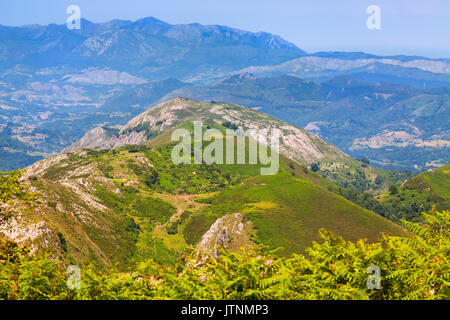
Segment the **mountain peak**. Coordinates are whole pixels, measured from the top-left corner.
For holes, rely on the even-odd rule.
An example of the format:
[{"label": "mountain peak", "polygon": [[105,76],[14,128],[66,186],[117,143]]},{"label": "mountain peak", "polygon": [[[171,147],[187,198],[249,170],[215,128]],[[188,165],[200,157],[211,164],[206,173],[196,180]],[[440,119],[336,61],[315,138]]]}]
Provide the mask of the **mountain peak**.
[{"label": "mountain peak", "polygon": [[257,79],[258,78],[254,75],[248,72],[242,72],[220,82],[220,83],[229,84],[239,84],[246,81],[252,81]]},{"label": "mountain peak", "polygon": [[216,102],[207,103],[180,96],[174,99],[163,102],[138,115],[121,128],[119,134],[107,138],[102,130],[97,139],[90,137],[84,141],[96,141],[88,144],[76,143],[65,150],[72,151],[88,148],[115,148],[130,144],[144,145],[154,137],[187,122],[198,121],[221,124],[225,122],[229,122],[242,129],[257,128],[270,130],[275,129],[280,130],[284,133],[280,140],[280,154],[300,163],[307,164],[325,159],[332,159],[336,161],[350,163],[352,159],[332,145],[313,134],[303,129],[294,126],[253,109],[238,105]]},{"label": "mountain peak", "polygon": [[152,16],[150,16],[148,17],[142,18],[135,21],[134,24],[145,24],[162,25],[171,25],[167,23]]},{"label": "mountain peak", "polygon": [[137,31],[150,34],[157,34],[164,33],[168,31],[172,25],[169,24],[163,21],[156,18],[150,16],[150,17],[143,18],[136,21],[129,25],[129,28],[134,30]]}]

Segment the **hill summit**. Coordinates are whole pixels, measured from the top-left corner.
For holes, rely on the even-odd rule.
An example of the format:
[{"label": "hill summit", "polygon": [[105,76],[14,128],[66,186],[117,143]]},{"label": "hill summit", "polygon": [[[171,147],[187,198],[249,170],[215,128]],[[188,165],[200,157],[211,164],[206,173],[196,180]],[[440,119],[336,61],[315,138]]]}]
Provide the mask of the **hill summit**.
[{"label": "hill summit", "polygon": [[330,144],[304,129],[293,126],[254,109],[242,106],[219,102],[203,102],[185,98],[180,97],[161,103],[138,115],[121,128],[97,127],[90,131],[81,139],[63,151],[70,152],[77,150],[90,148],[97,149],[111,149],[130,144],[142,145],[156,136],[164,132],[172,129],[185,122],[191,121],[201,121],[208,123],[224,124],[245,130],[254,128],[278,129],[283,132],[280,143],[280,153],[300,163],[305,164],[323,160],[350,161],[351,158]]},{"label": "hill summit", "polygon": [[[320,163],[321,172],[333,181],[341,185],[352,182],[359,183],[360,180],[374,181],[378,175],[383,174],[382,170],[367,166],[352,158],[321,138],[306,130],[277,119],[253,108],[221,102],[203,102],[187,98],[179,97],[160,103],[137,116],[122,127],[98,127],[91,130],[82,138],[64,150],[65,153],[83,149],[113,149],[130,144],[141,145],[148,144],[153,138],[164,133],[168,134],[178,126],[186,122],[201,121],[205,124],[212,124],[240,129],[244,131],[250,129],[256,129],[279,130],[281,133],[279,149],[280,154],[304,166],[309,166]],[[258,139],[256,135],[251,138]]]}]

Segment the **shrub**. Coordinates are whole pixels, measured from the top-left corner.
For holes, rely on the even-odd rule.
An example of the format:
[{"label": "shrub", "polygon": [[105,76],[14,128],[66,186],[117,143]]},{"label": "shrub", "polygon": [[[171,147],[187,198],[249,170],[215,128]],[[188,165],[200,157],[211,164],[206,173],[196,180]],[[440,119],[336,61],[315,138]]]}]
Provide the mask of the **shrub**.
[{"label": "shrub", "polygon": [[[370,244],[363,239],[355,243],[346,241],[324,230],[320,231],[321,243],[314,243],[307,251],[308,256],[294,255],[288,258],[281,258],[275,252],[261,247],[243,248],[238,252],[221,251],[220,257],[192,255],[183,262],[170,267],[163,267],[150,260],[137,265],[133,272],[122,273],[116,272],[102,273],[92,266],[84,268],[81,275],[81,290],[68,290],[66,283],[67,276],[63,264],[45,256],[29,255],[28,251],[9,241],[0,240],[0,299],[231,299],[450,299],[450,272],[448,260],[450,253],[450,211],[423,213],[425,225],[402,221],[412,237],[392,237],[385,234],[378,242]],[[380,290],[367,288],[367,268],[374,265],[381,269],[381,286]]]}]

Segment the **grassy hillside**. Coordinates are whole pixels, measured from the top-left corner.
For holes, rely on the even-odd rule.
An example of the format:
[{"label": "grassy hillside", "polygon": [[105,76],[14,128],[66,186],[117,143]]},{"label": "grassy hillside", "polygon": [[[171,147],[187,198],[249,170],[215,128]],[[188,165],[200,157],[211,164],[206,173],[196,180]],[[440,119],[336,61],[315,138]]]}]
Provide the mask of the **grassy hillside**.
[{"label": "grassy hillside", "polygon": [[[361,191],[385,190],[390,184],[398,181],[405,174],[375,168],[364,162],[353,159],[326,141],[307,131],[253,109],[238,105],[212,101],[208,103],[180,97],[153,107],[137,116],[119,130],[118,128],[97,128],[89,132],[81,139],[66,149],[67,153],[85,148],[100,149],[111,149],[129,144],[146,145],[154,145],[171,139],[169,133],[175,128],[187,122],[201,121],[207,126],[246,130],[252,128],[272,130],[277,128],[282,134],[280,141],[280,154],[302,165],[308,166],[324,177],[345,188],[351,188]],[[252,139],[259,139],[256,135]]]},{"label": "grassy hillside", "polygon": [[[65,264],[53,257],[43,256],[18,245],[0,234],[0,278],[4,280],[0,289],[0,298],[7,299],[253,299],[447,299],[449,295],[448,286],[448,222],[449,212],[424,214],[425,224],[404,223],[410,232],[407,237],[385,237],[372,244],[362,241],[354,243],[335,236],[328,231],[321,230],[319,243],[313,243],[306,251],[307,255],[293,255],[286,258],[257,246],[252,250],[242,250],[238,252],[220,251],[220,257],[200,255],[195,252],[178,261],[172,256],[172,261],[165,262],[148,260],[137,265],[132,265],[123,272],[109,267],[107,271],[94,267],[82,268],[82,287],[77,290],[69,290]],[[303,193],[310,195],[322,188],[308,181],[309,172],[288,164],[289,172],[284,170],[276,176],[252,177],[214,194],[195,196],[196,201],[192,201],[191,195],[177,195],[175,203],[182,213],[178,215],[179,221],[195,217],[195,212],[203,212],[208,205],[220,214],[244,206],[245,214],[256,226],[253,240],[264,243],[276,242],[296,245],[299,232],[292,227],[299,224],[297,220],[287,221],[294,216],[302,218],[306,225],[318,225],[318,220],[309,218],[307,206],[302,207],[302,212],[290,213],[292,206],[300,203],[291,193],[297,195],[298,188],[303,188]],[[114,205],[121,208],[128,208],[131,215],[139,215],[157,223],[152,234],[147,230],[139,234],[140,238],[152,242],[152,246],[139,246],[146,241],[138,241],[135,247],[152,256],[156,251],[170,253],[165,244],[175,245],[176,241],[167,242],[160,239],[158,235],[164,235],[164,223],[174,208],[155,198],[151,200],[130,197],[126,191],[122,197],[114,199]],[[36,204],[36,195],[18,180],[20,173],[0,173],[0,228],[11,219],[17,219],[19,213],[31,213]],[[368,264],[379,266],[382,271],[382,290],[369,290],[366,285]],[[374,222],[372,215],[350,216],[338,208],[343,218],[337,225],[343,232],[353,229],[352,220],[363,226],[365,218]],[[99,195],[106,203],[116,196],[105,189],[98,188]],[[58,233],[61,249],[66,252],[71,250],[70,243],[65,241],[64,235]],[[232,229],[233,222],[239,222],[240,214],[234,214],[232,219],[227,219],[221,224]],[[135,200],[139,202],[149,202],[151,206],[131,205],[135,210],[128,207]],[[330,221],[336,218],[325,211],[317,213]],[[117,156],[123,161],[130,153],[135,155],[134,149]],[[246,238],[241,234],[233,234],[232,240]],[[173,228],[167,228],[168,234],[178,236]],[[223,219],[226,215],[217,220],[206,235]],[[388,227],[383,219],[378,217],[381,227]],[[303,172],[299,180],[294,176],[299,169]],[[327,201],[328,193],[321,191],[320,196]],[[284,239],[276,236],[284,234],[294,239]],[[161,198],[170,199],[170,194],[160,194]],[[259,226],[256,218],[267,219]],[[271,187],[275,187],[281,192],[273,193]],[[8,206],[13,204],[9,213],[14,216],[8,216]],[[280,199],[284,200],[283,204],[274,204]],[[306,197],[302,202],[311,203]],[[271,238],[264,238],[267,231]],[[38,181],[35,175],[30,181]],[[302,186],[291,187],[299,182]],[[151,208],[162,209],[157,212]],[[286,183],[290,188],[283,188]]]},{"label": "grassy hillside", "polygon": [[406,181],[400,186],[392,186],[388,192],[382,194],[377,197],[385,206],[391,207],[391,211],[396,213],[396,217],[414,221],[420,221],[421,212],[430,210],[433,205],[436,210],[446,210],[450,209],[450,163],[439,168],[426,171]]},{"label": "grassy hillside", "polygon": [[442,206],[449,206],[450,196],[450,163],[437,169],[431,170],[421,174],[408,181],[405,185],[406,188],[409,188],[431,194],[432,199]]},{"label": "grassy hillside", "polygon": [[282,247],[284,255],[301,252],[310,245],[312,240],[317,241],[319,228],[325,228],[349,240],[356,241],[364,237],[374,242],[382,230],[391,234],[402,234],[402,228],[374,213],[370,212],[319,186],[304,177],[297,177],[285,172],[270,176],[257,176],[247,179],[243,183],[229,188],[203,201],[210,204],[190,217],[183,231],[184,236],[188,243],[195,244],[217,218],[230,213],[241,212],[246,220],[251,221],[256,231],[255,241],[273,248]]},{"label": "grassy hillside", "polygon": [[212,252],[217,244],[234,249],[258,243],[274,248],[283,247],[282,255],[301,252],[317,238],[319,228],[324,227],[349,240],[364,238],[374,242],[382,231],[397,235],[405,233],[401,227],[352,203],[330,191],[337,187],[315,173],[284,157],[280,159],[280,171],[274,176],[260,176],[261,164],[249,165],[175,165],[171,158],[172,144],[162,135],[149,141],[153,146],[140,146],[130,145],[107,151],[82,150],[43,160],[31,166],[22,177],[22,185],[29,185],[39,196],[39,205],[30,212],[12,215],[0,223],[0,232],[8,229],[10,238],[21,243],[29,243],[34,250],[49,251],[67,262],[82,265],[93,263],[103,268],[115,265],[121,270],[150,258],[163,265],[172,265],[197,246],[200,251]]}]

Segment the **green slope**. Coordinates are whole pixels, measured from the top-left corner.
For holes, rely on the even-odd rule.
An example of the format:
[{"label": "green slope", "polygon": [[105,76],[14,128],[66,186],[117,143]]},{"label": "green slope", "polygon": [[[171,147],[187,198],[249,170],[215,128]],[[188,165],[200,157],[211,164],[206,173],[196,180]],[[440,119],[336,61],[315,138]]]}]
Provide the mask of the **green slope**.
[{"label": "green slope", "polygon": [[439,211],[450,209],[450,163],[437,169],[432,169],[422,173],[406,181],[400,186],[389,192],[379,195],[378,199],[385,205],[392,207],[392,212],[396,212],[397,219],[405,219],[413,221],[420,221],[420,216],[421,212],[430,210],[433,205]]},{"label": "green slope", "polygon": [[[311,166],[317,166],[318,173],[334,183],[346,188],[351,188],[362,191],[386,190],[390,184],[398,181],[397,173],[373,167],[363,162],[352,158],[342,152],[334,146],[308,131],[248,107],[220,102],[213,102],[208,103],[180,97],[175,99],[158,104],[132,119],[131,121],[120,129],[114,128],[96,128],[89,132],[81,139],[66,149],[67,153],[85,148],[100,149],[111,149],[129,144],[146,145],[152,145],[169,140],[171,130],[187,122],[200,121],[211,126],[218,126],[225,125],[233,129],[238,128],[245,130],[253,128],[273,130],[278,129],[282,134],[280,141],[280,154],[302,165]],[[156,141],[151,142],[155,137]]]},{"label": "green slope", "polygon": [[[171,159],[172,142],[168,144],[167,136],[162,135],[150,141],[153,146],[127,146],[104,151],[83,150],[43,160],[30,167],[22,178],[23,183],[31,185],[40,195],[40,203],[33,211],[19,217],[22,230],[31,230],[41,223],[45,224],[46,230],[33,239],[33,243],[38,250],[48,250],[68,263],[83,265],[93,263],[105,269],[115,265],[120,269],[125,269],[137,262],[152,259],[163,265],[172,264],[191,250],[189,246],[199,246],[200,250],[212,250],[219,237],[210,226],[223,219],[229,227],[230,249],[236,249],[244,245],[262,243],[273,248],[284,247],[282,254],[301,252],[317,238],[319,228],[326,228],[349,240],[364,238],[374,241],[382,232],[398,235],[405,233],[401,227],[344,199],[330,191],[336,188],[333,184],[302,166],[282,156],[280,172],[272,176],[260,176],[261,165],[175,165]],[[202,241],[206,233],[213,237],[207,246]],[[232,222],[236,226],[243,225],[239,232],[233,229]],[[236,219],[234,213],[242,213],[242,218]],[[211,124],[222,129],[221,125]],[[187,123],[180,126],[190,127]]]},{"label": "green slope", "polygon": [[440,204],[440,205],[448,207],[450,199],[450,163],[437,169],[430,170],[415,177],[409,180],[405,185],[405,187],[412,188],[430,194],[434,200]]},{"label": "green slope", "polygon": [[210,205],[192,216],[183,231],[185,237],[189,243],[194,244],[198,241],[203,233],[207,231],[213,221],[221,216],[231,213],[239,212],[244,214],[244,218],[252,222],[256,231],[256,242],[267,245],[275,249],[279,247],[284,248],[283,254],[289,255],[295,252],[301,252],[314,241],[318,240],[318,230],[323,227],[349,240],[356,241],[362,237],[374,242],[379,236],[381,231],[393,234],[403,234],[402,228],[374,213],[362,208],[302,177],[296,177],[284,172],[271,176],[258,176],[247,179],[241,184],[229,188],[206,200]]}]

